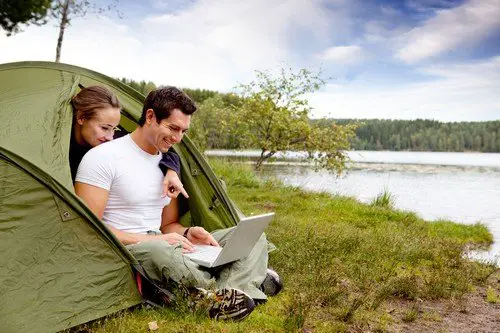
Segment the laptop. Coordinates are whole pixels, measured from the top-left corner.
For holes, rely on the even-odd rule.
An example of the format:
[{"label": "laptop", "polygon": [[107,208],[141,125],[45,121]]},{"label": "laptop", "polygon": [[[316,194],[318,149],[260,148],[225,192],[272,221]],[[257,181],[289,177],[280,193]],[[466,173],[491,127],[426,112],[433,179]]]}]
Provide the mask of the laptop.
[{"label": "laptop", "polygon": [[273,218],[275,213],[268,213],[268,214],[246,217],[239,222],[224,247],[220,247],[205,245],[194,245],[195,252],[183,254],[188,257],[193,261],[198,264],[205,267],[215,267],[244,258],[250,254],[258,240]]}]

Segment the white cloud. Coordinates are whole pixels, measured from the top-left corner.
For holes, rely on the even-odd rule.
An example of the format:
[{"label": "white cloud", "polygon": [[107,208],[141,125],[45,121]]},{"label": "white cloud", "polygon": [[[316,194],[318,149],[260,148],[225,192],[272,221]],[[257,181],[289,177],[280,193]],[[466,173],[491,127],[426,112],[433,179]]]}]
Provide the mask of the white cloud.
[{"label": "white cloud", "polygon": [[414,63],[440,54],[454,49],[460,46],[469,46],[480,41],[490,33],[494,29],[500,26],[500,0],[470,0],[464,4],[455,8],[438,11],[436,16],[430,19],[422,26],[414,28],[404,37],[406,41],[405,45],[400,48],[395,57],[407,63]]},{"label": "white cloud", "polygon": [[[298,29],[312,30],[311,37],[320,36],[329,24],[329,18],[322,8],[321,0],[282,0],[270,2],[263,0],[249,1],[215,0],[201,0],[167,15],[157,15],[144,18],[142,22],[127,21],[103,17],[99,19],[90,16],[84,19],[75,19],[67,30],[64,41],[61,61],[93,69],[112,76],[127,77],[139,80],[151,80],[156,83],[224,90],[229,90],[237,83],[252,78],[254,69],[268,69],[293,60],[294,54],[290,49],[290,36]],[[54,60],[57,31],[52,22],[42,27],[31,26],[23,33],[8,38],[0,33],[0,62],[27,60]],[[157,1],[156,5],[160,6],[162,1]]]},{"label": "white cloud", "polygon": [[357,45],[351,45],[347,46],[340,46],[330,47],[317,56],[320,59],[338,64],[343,64],[350,65],[359,63],[367,59],[367,54],[365,50],[361,47]]},{"label": "white cloud", "polygon": [[415,83],[393,87],[378,87],[355,85],[336,85],[328,86],[326,91],[314,95],[311,99],[311,105],[315,108],[314,117],[355,118],[372,118],[409,119],[424,118],[445,121],[454,121],[487,120],[500,119],[500,96],[497,92],[500,85],[500,56],[482,62],[471,64],[441,65],[422,68],[422,72],[436,77],[435,81]]},{"label": "white cloud", "polygon": [[318,1],[296,0],[267,1],[261,0],[251,2],[223,0],[216,1],[202,0],[188,10],[172,15],[153,16],[143,20],[145,35],[161,30],[164,35],[163,41],[155,43],[151,41],[152,52],[157,54],[168,50],[167,44],[180,43],[186,46],[190,45],[190,53],[169,52],[169,61],[176,63],[185,63],[192,68],[192,75],[197,76],[199,81],[203,81],[203,87],[228,89],[239,81],[253,77],[253,70],[273,68],[283,63],[292,61],[292,54],[289,48],[289,39],[294,30],[301,27],[306,28],[314,23],[321,27],[328,24],[328,19],[321,10],[321,5]]},{"label": "white cloud", "polygon": [[[370,83],[359,84],[366,68],[361,66],[355,70],[348,66],[338,66],[341,70],[333,68],[336,63],[355,63],[369,53],[363,48],[370,48],[370,59],[384,67],[382,71],[397,80],[396,69],[384,61],[394,41],[394,27],[382,20],[367,25],[363,33],[381,36],[385,42],[371,44],[352,37],[343,39],[347,21],[355,22],[336,0],[287,0],[265,1],[201,0],[195,3],[190,4],[168,15],[155,14],[139,21],[89,17],[82,19],[75,19],[67,31],[63,45],[62,61],[68,63],[89,68],[113,77],[126,77],[138,80],[150,80],[158,84],[169,84],[185,87],[195,87],[226,91],[239,82],[244,82],[252,78],[254,69],[274,69],[286,62],[302,67],[311,67],[300,55],[308,51],[301,45],[315,39],[323,45],[345,45],[331,48],[321,54],[332,68],[327,68],[330,74],[336,69],[335,76],[345,75],[352,84],[346,85],[339,80],[324,92],[313,95],[312,102],[318,117],[331,111],[331,116],[363,118],[434,118],[444,120],[500,119],[500,98],[498,93],[500,69],[499,58],[475,64],[437,65],[421,68],[422,74],[436,78],[433,82],[405,84],[394,81],[395,88],[382,86],[372,75]],[[0,34],[0,62],[31,60],[54,60],[57,32],[53,22],[41,27],[31,26],[24,32],[11,37]],[[324,6],[326,1],[339,6],[338,12],[327,11]],[[311,52],[309,62],[318,63],[318,56]],[[331,15],[346,15],[342,19]],[[468,8],[477,3],[469,2]],[[337,35],[331,36],[333,30]]]},{"label": "white cloud", "polygon": [[[86,67],[110,76],[127,76],[140,79],[144,77],[144,73],[135,71],[136,68],[140,67],[139,54],[143,46],[141,42],[123,22],[106,17],[89,16],[85,19],[76,19],[72,21],[72,25],[67,28],[62,45],[61,62]],[[41,27],[32,26],[20,33],[10,37],[0,36],[0,62],[9,62],[31,60],[54,61],[58,29],[52,21]]]}]

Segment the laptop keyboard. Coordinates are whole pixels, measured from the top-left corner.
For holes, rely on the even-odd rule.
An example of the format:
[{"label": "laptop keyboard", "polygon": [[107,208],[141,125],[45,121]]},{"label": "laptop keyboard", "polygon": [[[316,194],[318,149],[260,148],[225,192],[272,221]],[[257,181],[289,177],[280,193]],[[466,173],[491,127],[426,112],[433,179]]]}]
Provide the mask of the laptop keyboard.
[{"label": "laptop keyboard", "polygon": [[202,261],[211,262],[215,261],[219,254],[222,250],[222,247],[211,246],[207,245],[194,245],[195,251],[195,252],[190,253],[186,253],[187,256],[191,258],[195,258]]}]

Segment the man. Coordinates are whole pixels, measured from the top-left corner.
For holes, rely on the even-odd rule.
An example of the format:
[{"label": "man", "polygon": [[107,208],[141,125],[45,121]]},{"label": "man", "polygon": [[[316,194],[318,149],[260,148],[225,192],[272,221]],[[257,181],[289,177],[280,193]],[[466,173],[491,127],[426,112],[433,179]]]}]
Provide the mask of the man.
[{"label": "man", "polygon": [[190,98],[177,88],[165,87],[151,92],[146,99],[138,128],[131,134],[94,148],[85,155],[78,169],[75,185],[75,191],[128,249],[144,268],[148,277],[165,286],[171,282],[190,288],[209,288],[215,286],[219,302],[215,302],[209,312],[210,318],[239,320],[245,317],[255,308],[255,302],[265,301],[266,294],[274,294],[281,289],[278,276],[272,271],[267,272],[267,242],[264,234],[248,257],[215,271],[203,269],[182,254],[194,250],[193,244],[204,244],[217,246],[228,238],[231,229],[219,230],[211,234],[201,227],[184,228],[178,221],[178,199],[163,196],[163,175],[158,165],[162,153],[167,151],[173,144],[180,142],[190,125],[191,115],[196,111],[196,107]]}]

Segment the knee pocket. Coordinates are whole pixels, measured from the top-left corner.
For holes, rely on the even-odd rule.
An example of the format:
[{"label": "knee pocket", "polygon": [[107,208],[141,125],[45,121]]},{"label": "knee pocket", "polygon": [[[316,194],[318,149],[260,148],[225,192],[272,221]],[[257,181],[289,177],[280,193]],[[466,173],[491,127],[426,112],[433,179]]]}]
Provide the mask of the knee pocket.
[{"label": "knee pocket", "polygon": [[171,245],[165,241],[148,241],[147,242],[143,242],[134,245],[129,248],[133,256],[144,265],[148,262],[156,264],[161,264],[170,261],[175,260],[175,257],[182,256],[182,245]]}]

